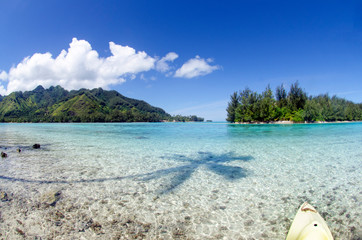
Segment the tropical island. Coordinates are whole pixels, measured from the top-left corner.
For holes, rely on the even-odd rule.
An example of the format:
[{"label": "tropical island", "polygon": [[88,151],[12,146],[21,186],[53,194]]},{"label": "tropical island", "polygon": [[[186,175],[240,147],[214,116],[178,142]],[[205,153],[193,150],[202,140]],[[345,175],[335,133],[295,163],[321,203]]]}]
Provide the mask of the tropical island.
[{"label": "tropical island", "polygon": [[230,101],[227,108],[227,121],[234,123],[270,123],[283,121],[287,121],[296,123],[307,122],[325,122],[348,121],[362,121],[362,103],[357,104],[336,96],[331,97],[327,94],[323,94],[316,96],[308,96],[306,92],[300,87],[298,81],[291,85],[288,93],[282,84],[276,88],[275,98],[269,84],[261,94],[246,88],[242,91],[233,93],[230,97]]},{"label": "tropical island", "polygon": [[20,91],[14,92],[6,96],[0,96],[0,122],[162,122],[160,121],[174,122],[204,121],[204,119],[197,116],[182,116],[180,115],[172,116],[160,108],[152,106],[145,101],[128,98],[113,90],[109,91],[98,88],[92,90],[84,89],[68,91],[60,86],[51,87],[47,89],[39,85],[35,90],[22,92]]}]

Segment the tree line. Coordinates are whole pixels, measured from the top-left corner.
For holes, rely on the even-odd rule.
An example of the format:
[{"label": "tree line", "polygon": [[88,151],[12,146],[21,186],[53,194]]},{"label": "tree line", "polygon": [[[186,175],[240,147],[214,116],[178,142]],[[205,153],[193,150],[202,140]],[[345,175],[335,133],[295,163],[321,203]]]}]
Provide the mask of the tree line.
[{"label": "tree line", "polygon": [[194,115],[188,116],[180,116],[182,115],[170,116],[171,115],[166,116],[158,113],[142,112],[135,108],[124,110],[111,110],[109,114],[97,112],[90,114],[81,115],[77,115],[70,113],[57,116],[52,116],[48,114],[39,112],[34,114],[22,115],[25,113],[14,114],[10,117],[4,116],[0,116],[0,122],[16,122],[20,123],[27,122],[34,122],[32,123],[45,122],[55,123],[59,122],[63,123],[72,122],[76,123],[79,122],[145,122],[159,122],[163,121],[174,122],[172,121],[181,122],[203,122],[205,118],[198,117]]},{"label": "tree line", "polygon": [[356,104],[352,102],[336,96],[331,97],[327,94],[323,94],[316,96],[308,96],[306,92],[300,87],[298,81],[291,85],[288,93],[282,84],[276,88],[275,97],[269,84],[261,94],[246,88],[242,91],[233,93],[230,97],[230,101],[227,108],[227,122],[267,122],[280,121],[309,122],[324,121],[328,122],[337,121],[358,121],[362,120],[362,103]]}]

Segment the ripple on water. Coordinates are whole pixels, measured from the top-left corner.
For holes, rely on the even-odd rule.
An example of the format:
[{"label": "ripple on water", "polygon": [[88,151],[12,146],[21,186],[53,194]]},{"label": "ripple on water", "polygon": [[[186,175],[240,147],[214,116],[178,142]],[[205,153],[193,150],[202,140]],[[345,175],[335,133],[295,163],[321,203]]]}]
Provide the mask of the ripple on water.
[{"label": "ripple on water", "polygon": [[[352,239],[360,236],[361,222],[361,160],[357,157],[361,155],[361,128],[358,124],[353,131],[338,126],[334,130],[324,126],[319,129],[296,126],[281,128],[272,126],[264,132],[257,128],[231,127],[225,124],[213,125],[156,125],[139,124],[47,125],[0,125],[0,150],[6,148],[9,158],[0,160],[0,190],[8,195],[0,202],[1,210],[0,226],[9,238],[25,237],[32,238],[79,238],[94,239],[102,237],[108,239],[153,238],[176,239],[284,239],[299,204],[307,200],[316,207],[327,222],[335,238]],[[44,197],[61,191],[54,204],[44,204]],[[45,148],[34,150],[29,146],[38,141]],[[20,154],[16,151],[19,146],[24,149]],[[345,143],[339,139],[349,139]]]}]

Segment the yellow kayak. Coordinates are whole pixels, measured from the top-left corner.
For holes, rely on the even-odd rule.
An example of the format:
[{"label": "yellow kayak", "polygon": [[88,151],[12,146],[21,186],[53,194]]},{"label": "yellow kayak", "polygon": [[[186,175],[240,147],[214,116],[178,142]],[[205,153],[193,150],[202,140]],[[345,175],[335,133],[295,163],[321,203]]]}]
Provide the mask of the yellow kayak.
[{"label": "yellow kayak", "polygon": [[316,210],[315,208],[306,202],[299,208],[299,209],[296,215],[288,233],[286,240],[333,240],[332,235],[325,221]]}]

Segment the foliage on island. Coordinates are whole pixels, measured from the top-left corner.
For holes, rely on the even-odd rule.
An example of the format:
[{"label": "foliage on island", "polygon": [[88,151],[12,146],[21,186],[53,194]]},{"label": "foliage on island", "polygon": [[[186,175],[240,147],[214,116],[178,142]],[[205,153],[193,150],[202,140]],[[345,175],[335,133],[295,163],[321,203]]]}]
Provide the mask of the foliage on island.
[{"label": "foliage on island", "polygon": [[203,121],[203,119],[195,116],[187,116],[189,117],[177,116],[173,117],[160,108],[154,107],[144,101],[128,98],[115,91],[108,91],[98,88],[91,90],[84,89],[68,91],[59,86],[44,89],[41,85],[32,91],[20,92],[14,92],[6,96],[0,97],[0,122],[148,122],[171,121]]},{"label": "foliage on island", "polygon": [[203,122],[204,120],[204,118],[199,117],[195,115],[185,116],[179,115],[175,115],[177,116],[173,116],[170,120],[172,121],[181,122],[191,122],[189,121],[196,122]]},{"label": "foliage on island", "polygon": [[362,121],[362,103],[356,104],[352,102],[336,96],[331,97],[327,94],[323,94],[318,96],[308,96],[306,92],[300,87],[298,81],[291,85],[288,93],[282,84],[276,88],[275,98],[269,84],[261,94],[246,88],[242,91],[233,93],[227,108],[227,122],[267,122],[280,121],[309,122],[324,121],[328,122],[337,121]]}]

